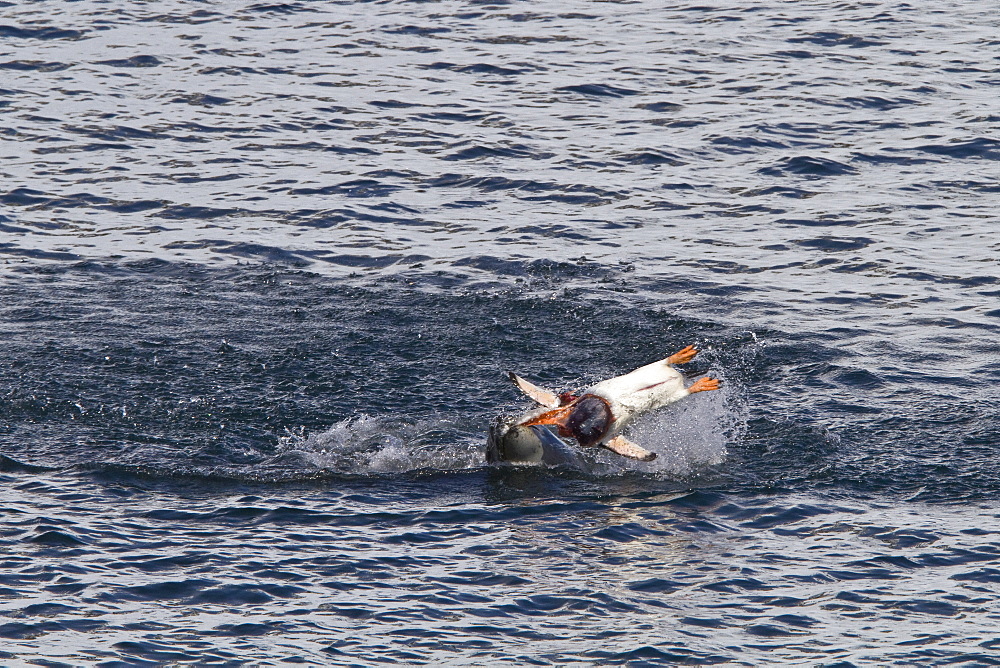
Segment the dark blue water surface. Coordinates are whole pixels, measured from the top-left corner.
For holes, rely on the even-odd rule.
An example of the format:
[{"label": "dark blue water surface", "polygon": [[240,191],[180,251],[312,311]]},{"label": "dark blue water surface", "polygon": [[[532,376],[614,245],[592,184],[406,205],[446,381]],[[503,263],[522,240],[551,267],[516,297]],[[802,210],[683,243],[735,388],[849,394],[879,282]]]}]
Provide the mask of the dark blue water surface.
[{"label": "dark blue water surface", "polygon": [[[0,2],[0,666],[254,665],[1000,665],[1000,242],[1000,17],[993,2],[744,3],[447,1],[234,3],[211,0],[140,1]],[[556,390],[573,390],[667,355],[691,343],[703,351],[685,371],[723,378],[723,391],[696,395],[634,425],[631,437],[660,456],[649,464],[589,451],[564,468],[487,466],[484,447],[491,417],[527,406],[503,375],[509,368]]]}]

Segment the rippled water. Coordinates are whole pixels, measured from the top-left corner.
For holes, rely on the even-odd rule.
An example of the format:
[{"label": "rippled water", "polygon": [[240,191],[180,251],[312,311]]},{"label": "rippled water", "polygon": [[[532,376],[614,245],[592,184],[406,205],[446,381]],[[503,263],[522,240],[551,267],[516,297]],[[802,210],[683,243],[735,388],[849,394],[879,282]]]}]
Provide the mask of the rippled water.
[{"label": "rippled water", "polygon": [[[1000,202],[1000,19],[991,3],[866,3],[440,2],[0,2],[0,387],[0,660],[11,665],[569,665],[1000,665],[1000,464],[998,206]],[[503,375],[509,368],[553,389],[577,389],[693,344],[704,350],[688,372],[722,377],[724,391],[697,395],[635,425],[633,438],[661,456],[647,464],[585,451],[576,464],[557,468],[486,466],[484,452],[489,418],[525,406]]]}]

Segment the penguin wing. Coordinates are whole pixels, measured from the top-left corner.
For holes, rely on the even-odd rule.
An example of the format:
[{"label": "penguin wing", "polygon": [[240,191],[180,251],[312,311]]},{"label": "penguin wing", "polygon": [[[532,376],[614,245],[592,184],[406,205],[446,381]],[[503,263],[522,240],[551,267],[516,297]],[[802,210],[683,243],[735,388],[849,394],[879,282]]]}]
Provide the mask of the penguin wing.
[{"label": "penguin wing", "polygon": [[536,386],[512,372],[508,372],[509,377],[518,389],[519,389],[526,395],[540,405],[552,408],[556,408],[561,405],[560,398],[555,394],[549,391]]},{"label": "penguin wing", "polygon": [[651,452],[619,435],[601,444],[601,446],[612,451],[622,456],[643,461],[652,461],[657,457],[656,453]]}]

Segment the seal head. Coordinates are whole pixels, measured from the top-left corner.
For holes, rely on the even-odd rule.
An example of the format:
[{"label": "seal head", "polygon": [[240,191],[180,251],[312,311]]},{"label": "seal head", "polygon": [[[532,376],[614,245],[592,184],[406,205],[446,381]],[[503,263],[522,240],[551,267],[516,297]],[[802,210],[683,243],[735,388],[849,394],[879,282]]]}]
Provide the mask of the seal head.
[{"label": "seal head", "polygon": [[498,420],[491,425],[487,448],[487,462],[494,463],[564,465],[574,462],[576,458],[575,453],[546,427],[534,425],[530,426],[515,423],[511,420]]}]

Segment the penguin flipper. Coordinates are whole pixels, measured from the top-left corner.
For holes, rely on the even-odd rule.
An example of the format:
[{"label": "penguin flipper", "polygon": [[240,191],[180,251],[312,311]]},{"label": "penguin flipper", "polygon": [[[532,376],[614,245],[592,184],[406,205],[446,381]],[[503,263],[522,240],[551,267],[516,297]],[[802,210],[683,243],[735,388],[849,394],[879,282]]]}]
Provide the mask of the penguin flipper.
[{"label": "penguin flipper", "polygon": [[538,387],[512,372],[508,372],[509,377],[518,389],[541,406],[552,408],[560,407],[561,403],[559,396],[547,390]]},{"label": "penguin flipper", "polygon": [[601,444],[601,446],[624,457],[635,459],[642,461],[652,461],[657,457],[656,453],[649,451],[619,435]]}]

